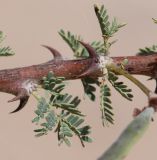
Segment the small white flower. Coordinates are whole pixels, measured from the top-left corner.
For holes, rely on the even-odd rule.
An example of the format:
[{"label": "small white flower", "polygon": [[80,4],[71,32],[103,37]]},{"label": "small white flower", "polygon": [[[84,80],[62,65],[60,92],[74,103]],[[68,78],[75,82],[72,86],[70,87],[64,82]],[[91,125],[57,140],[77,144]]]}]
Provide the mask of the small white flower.
[{"label": "small white flower", "polygon": [[28,94],[31,94],[32,92],[37,90],[37,86],[38,86],[35,82],[35,81],[28,79],[30,80],[26,80],[24,83],[23,81],[22,88],[26,89]]},{"label": "small white flower", "polygon": [[112,63],[113,63],[113,59],[111,57],[107,56],[101,56],[100,54],[99,59],[99,64],[100,68],[104,69],[106,66]]},{"label": "small white flower", "polygon": [[113,63],[112,57],[111,59],[109,56],[99,56],[99,66],[101,69],[103,73],[103,76],[107,78],[108,78],[108,71],[106,67],[108,65],[112,63]]}]

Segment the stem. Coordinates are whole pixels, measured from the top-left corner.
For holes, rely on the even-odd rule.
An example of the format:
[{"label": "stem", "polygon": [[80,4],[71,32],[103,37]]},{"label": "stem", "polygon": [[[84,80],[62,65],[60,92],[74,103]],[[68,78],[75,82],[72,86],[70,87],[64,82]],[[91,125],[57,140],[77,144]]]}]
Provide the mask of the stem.
[{"label": "stem", "polygon": [[127,156],[129,152],[132,148],[139,140],[144,134],[145,132],[148,128],[150,124],[152,117],[155,112],[153,108],[154,107],[148,107],[136,117],[135,118],[126,128],[121,134],[119,137],[110,147],[98,160],[123,160]]},{"label": "stem", "polygon": [[39,102],[40,100],[40,96],[36,93],[38,92],[33,91],[32,94],[35,99]]},{"label": "stem", "polygon": [[113,72],[117,74],[123,75],[123,76],[127,78],[140,88],[146,95],[148,98],[151,91],[142,83],[137,79],[130,74],[126,71],[120,68],[121,67],[116,67],[114,64],[110,64],[112,65],[107,66],[108,69]]}]

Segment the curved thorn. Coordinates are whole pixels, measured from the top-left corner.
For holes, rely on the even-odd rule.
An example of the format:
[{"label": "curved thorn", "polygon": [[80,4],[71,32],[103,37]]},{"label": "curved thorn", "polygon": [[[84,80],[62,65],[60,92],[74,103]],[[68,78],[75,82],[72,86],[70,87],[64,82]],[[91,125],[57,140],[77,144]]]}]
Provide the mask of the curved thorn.
[{"label": "curved thorn", "polygon": [[53,48],[45,45],[41,45],[46,48],[53,54],[55,60],[56,59],[62,59],[62,55],[56,50]]},{"label": "curved thorn", "polygon": [[93,71],[93,67],[95,67],[95,63],[98,63],[96,61],[98,56],[96,52],[92,46],[88,44],[81,41],[79,41],[87,50],[89,54],[89,57],[94,59],[91,61],[91,65],[90,66],[85,72],[78,76],[78,78],[81,77],[87,76],[91,74]]},{"label": "curved thorn", "polygon": [[29,95],[27,94],[27,90],[23,88],[21,88],[21,89],[17,96],[7,102],[11,102],[15,101],[20,100],[20,103],[18,107],[16,108],[18,109],[16,109],[10,113],[14,113],[17,112],[23,108],[27,102],[29,98]]},{"label": "curved thorn", "polygon": [[20,99],[20,103],[18,107],[16,107],[18,108],[13,111],[9,113],[14,113],[20,111],[23,107],[24,109],[24,107],[28,101],[29,97],[30,96],[26,96]]},{"label": "curved thorn", "polygon": [[154,93],[156,93],[157,95],[157,79],[155,79],[156,83],[156,85]]},{"label": "curved thorn", "polygon": [[11,102],[19,100],[24,97],[28,96],[27,93],[26,89],[22,88],[16,96],[17,97],[15,97],[12,99],[7,102]]},{"label": "curved thorn", "polygon": [[11,102],[16,101],[21,99],[21,95],[19,95],[10,100],[7,102]]},{"label": "curved thorn", "polygon": [[89,54],[89,58],[90,57],[92,58],[97,57],[97,55],[93,47],[90,45],[81,41],[79,41],[87,50]]},{"label": "curved thorn", "polygon": [[[154,92],[155,93],[157,94],[157,79],[155,79],[155,83],[156,81],[155,86],[156,84]],[[152,80],[154,78],[151,77],[147,80]]]}]

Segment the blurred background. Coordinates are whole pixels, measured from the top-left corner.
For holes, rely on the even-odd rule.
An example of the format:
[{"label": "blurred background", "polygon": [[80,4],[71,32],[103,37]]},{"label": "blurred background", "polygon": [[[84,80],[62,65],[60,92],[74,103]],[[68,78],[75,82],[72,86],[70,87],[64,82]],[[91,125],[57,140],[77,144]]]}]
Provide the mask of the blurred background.
[{"label": "blurred background", "polygon": [[[52,59],[52,55],[48,51],[41,47],[41,44],[49,45],[60,51],[66,59],[72,59],[72,52],[58,34],[58,31],[62,28],[66,30],[70,30],[72,33],[79,34],[83,37],[85,42],[90,42],[94,40],[101,40],[101,34],[94,11],[93,6],[95,3],[98,5],[104,4],[110,16],[115,17],[120,21],[128,24],[113,37],[119,41],[111,48],[111,56],[121,56],[134,55],[138,52],[138,48],[149,46],[156,44],[157,38],[157,25],[154,24],[151,18],[157,18],[157,0],[145,0],[147,1],[140,0],[136,1],[124,0],[120,0],[116,1],[112,0],[46,0],[0,0],[0,28],[7,36],[5,43],[12,47],[16,54],[11,57],[4,57],[0,58],[0,69],[12,68],[42,63]],[[143,93],[135,86],[131,83],[124,79],[125,82],[133,89],[134,97],[134,102],[129,102],[120,96],[116,91],[112,90],[112,95],[115,117],[115,124],[109,127],[102,127],[101,122],[101,114],[99,110],[99,92],[97,92],[97,101],[93,103],[87,98],[83,101],[83,91],[82,86],[79,80],[74,81],[70,81],[67,90],[74,95],[78,95],[82,98],[81,109],[86,115],[86,122],[92,126],[92,133],[93,143],[87,144],[84,149],[76,137],[72,139],[72,147],[68,148],[66,145],[58,146],[57,137],[55,133],[51,133],[38,139],[34,137],[33,129],[35,129],[35,125],[30,122],[35,117],[34,112],[37,103],[35,99],[31,97],[26,107],[21,111],[15,114],[8,114],[16,108],[19,102],[8,103],[6,102],[14,96],[4,93],[0,93],[0,159],[7,160],[13,159],[16,160],[24,160],[29,159],[48,160],[52,159],[61,160],[63,159],[74,160],[96,160],[109,146],[119,135],[124,128],[132,119],[132,112],[135,107],[141,108],[147,105],[147,99]],[[126,160],[139,159],[148,160],[157,158],[156,150],[157,142],[156,140],[157,130],[156,116],[154,121],[148,131],[130,153]],[[148,77],[140,76],[136,76],[153,91],[155,86],[155,81],[147,81]]]}]

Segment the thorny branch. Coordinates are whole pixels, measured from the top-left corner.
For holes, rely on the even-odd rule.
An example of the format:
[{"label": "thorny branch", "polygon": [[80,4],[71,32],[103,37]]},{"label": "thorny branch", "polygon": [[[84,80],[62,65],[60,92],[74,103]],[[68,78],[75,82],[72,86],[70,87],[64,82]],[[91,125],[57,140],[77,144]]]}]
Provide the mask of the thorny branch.
[{"label": "thorny branch", "polygon": [[[36,89],[37,85],[42,85],[42,77],[48,74],[51,70],[56,76],[63,77],[67,80],[76,79],[80,79],[86,77],[86,76],[94,78],[103,76],[100,61],[100,57],[90,45],[83,42],[80,42],[87,50],[89,54],[89,57],[85,59],[69,60],[64,60],[61,55],[58,51],[48,46],[44,46],[53,54],[54,58],[53,60],[37,65],[33,65],[31,66],[18,68],[2,70],[0,72],[0,91],[12,94],[16,96],[16,97],[8,101],[9,102],[20,100],[20,103],[18,107],[14,112],[16,112],[23,108],[27,102],[31,93]],[[155,53],[154,55],[142,56],[130,56],[116,57],[112,57],[113,63],[116,66],[120,66],[122,61],[126,59],[128,60],[128,63],[124,66],[124,70],[131,74],[144,75],[151,77],[149,78],[157,79],[157,56]]]}]

